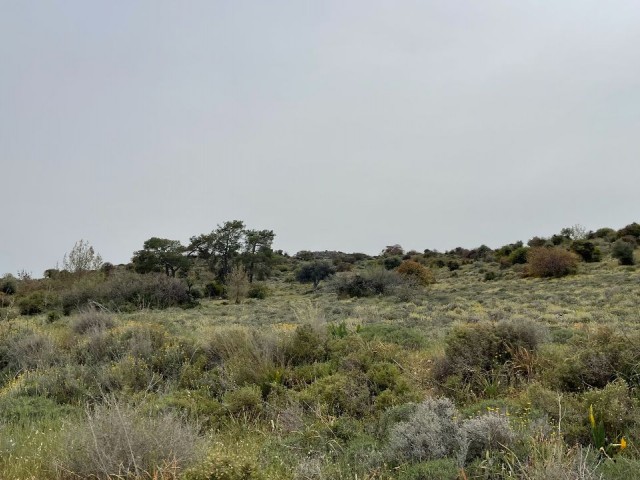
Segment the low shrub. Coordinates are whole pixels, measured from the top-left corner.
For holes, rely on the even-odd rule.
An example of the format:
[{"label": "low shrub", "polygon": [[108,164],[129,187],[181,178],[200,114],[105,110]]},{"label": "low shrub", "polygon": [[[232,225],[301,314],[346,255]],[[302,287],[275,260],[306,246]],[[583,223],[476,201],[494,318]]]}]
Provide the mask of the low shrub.
[{"label": "low shrub", "polygon": [[263,474],[253,460],[239,456],[226,455],[220,454],[211,454],[203,464],[196,468],[186,471],[184,477],[185,480],[264,480],[265,478]]},{"label": "low shrub", "polygon": [[395,271],[390,271],[383,268],[371,268],[359,274],[348,276],[347,275],[338,277],[334,281],[333,286],[338,296],[343,297],[369,297],[379,295],[393,295],[404,287],[415,284],[411,280]]},{"label": "low shrub", "polygon": [[473,459],[482,457],[486,452],[510,449],[516,439],[516,435],[510,425],[507,417],[496,413],[491,413],[468,419],[462,423],[461,430],[463,441],[463,445],[460,454],[460,460],[466,463]]},{"label": "low shrub", "polygon": [[60,299],[56,296],[43,291],[36,291],[26,296],[21,298],[16,302],[21,315],[36,315],[44,312],[50,308],[56,308],[60,303]]},{"label": "low shrub", "polygon": [[80,309],[93,302],[97,302],[112,310],[125,310],[149,308],[166,308],[176,306],[187,306],[192,305],[193,300],[189,294],[187,286],[181,280],[160,274],[139,274],[124,271],[112,273],[103,283],[95,283],[77,284],[63,295],[63,307],[66,314],[75,309]]},{"label": "low shrub", "polygon": [[417,262],[412,260],[405,260],[396,270],[398,273],[407,277],[419,285],[426,286],[435,283],[435,278],[431,270]]},{"label": "low shrub", "polygon": [[527,274],[534,277],[560,277],[575,273],[577,270],[579,256],[560,247],[548,248],[540,247],[530,248],[527,258]]},{"label": "low shrub", "polygon": [[82,478],[140,478],[144,477],[163,478],[163,474],[188,468],[196,464],[201,454],[200,441],[197,428],[169,413],[156,416],[144,414],[140,408],[110,400],[89,410],[84,420],[67,426],[64,432],[62,457],[58,461],[64,470]]},{"label": "low shrub", "polygon": [[[445,339],[445,355],[436,363],[433,374],[438,382],[443,382],[452,375],[459,381],[479,391],[495,371],[503,370],[512,377],[506,380],[514,380],[531,375],[533,366],[528,363],[534,359],[533,354],[547,334],[544,327],[532,321],[503,321],[496,323],[485,322],[455,326]],[[505,369],[506,364],[509,368]]]},{"label": "low shrub", "polygon": [[326,356],[325,338],[309,324],[305,324],[297,327],[293,336],[285,347],[285,357],[287,361],[294,365],[299,365],[305,363],[312,363],[318,361],[323,361]]},{"label": "low shrub", "polygon": [[116,325],[112,316],[104,312],[93,309],[89,309],[81,312],[74,319],[72,322],[71,327],[74,332],[78,334],[84,334],[91,331],[101,331],[109,329]]},{"label": "low shrub", "polygon": [[228,392],[224,395],[223,404],[231,415],[254,418],[260,415],[263,409],[262,404],[262,397],[260,388],[255,385],[249,385]]},{"label": "low shrub", "polygon": [[391,463],[396,464],[407,462],[416,463],[453,456],[460,450],[462,438],[458,418],[459,414],[451,400],[447,398],[430,398],[418,405],[407,421],[400,422],[391,429],[387,450],[387,455]]},{"label": "low shrub", "polygon": [[264,283],[254,283],[249,286],[248,295],[247,293],[248,298],[259,299],[264,299],[268,297],[270,292],[268,286]]}]

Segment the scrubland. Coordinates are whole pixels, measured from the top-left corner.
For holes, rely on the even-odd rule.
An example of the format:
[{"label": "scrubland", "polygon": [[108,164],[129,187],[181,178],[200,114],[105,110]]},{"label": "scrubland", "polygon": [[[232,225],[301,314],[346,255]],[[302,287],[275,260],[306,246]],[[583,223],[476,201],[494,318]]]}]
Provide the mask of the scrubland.
[{"label": "scrubland", "polygon": [[[295,282],[295,265],[285,265],[261,285],[264,293],[237,303],[219,298],[201,298],[186,307],[153,308],[154,302],[137,301],[125,309],[95,300],[73,310],[52,299],[53,309],[22,316],[18,300],[3,295],[0,311],[0,479],[120,478],[209,480],[298,479],[633,479],[640,468],[640,409],[640,269],[622,265],[605,253],[600,262],[578,264],[576,273],[558,278],[524,278],[522,264],[501,265],[496,261],[461,262],[459,268],[433,267],[423,282],[401,285],[388,293],[354,298],[341,293],[340,281],[381,262],[380,258],[361,261],[315,288]],[[55,296],[44,280],[31,289]],[[89,285],[106,282],[89,276],[77,281]]]}]

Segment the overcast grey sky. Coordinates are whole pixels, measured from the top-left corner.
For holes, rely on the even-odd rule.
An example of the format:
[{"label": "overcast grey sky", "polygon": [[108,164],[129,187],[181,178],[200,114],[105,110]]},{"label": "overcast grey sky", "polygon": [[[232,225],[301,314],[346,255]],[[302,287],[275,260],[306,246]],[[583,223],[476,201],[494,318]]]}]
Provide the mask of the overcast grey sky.
[{"label": "overcast grey sky", "polygon": [[125,262],[152,235],[185,241],[227,220],[242,219],[251,227],[274,229],[277,247],[293,253],[301,249],[379,252],[385,245],[399,243],[409,249],[497,246],[536,235],[549,235],[577,222],[592,229],[638,221],[640,164],[640,2],[587,0],[351,1],[18,1],[0,0],[0,162],[2,214],[0,221],[0,274],[25,269],[37,276],[60,260],[79,238],[89,240],[108,262]]}]

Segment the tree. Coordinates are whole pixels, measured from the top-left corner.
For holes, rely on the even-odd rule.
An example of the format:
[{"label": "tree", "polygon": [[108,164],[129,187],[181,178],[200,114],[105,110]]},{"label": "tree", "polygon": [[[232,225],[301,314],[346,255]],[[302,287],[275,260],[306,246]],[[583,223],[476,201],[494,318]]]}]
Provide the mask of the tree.
[{"label": "tree", "polygon": [[190,263],[189,259],[184,255],[185,249],[178,240],[172,240],[155,237],[153,237],[144,242],[142,250],[135,252],[132,260],[135,269],[138,273],[163,272],[168,276],[175,277],[177,272],[181,270],[185,271],[189,269]]},{"label": "tree", "polygon": [[195,256],[208,261],[210,270],[216,274],[218,280],[223,281],[231,270],[240,254],[240,250],[243,244],[244,231],[244,224],[241,220],[226,221],[222,226],[218,225],[217,229],[208,234],[203,234],[191,238],[187,250],[190,256]]},{"label": "tree", "polygon": [[87,241],[81,239],[81,240],[75,243],[71,251],[63,256],[63,269],[76,273],[99,269],[102,264],[102,258]]},{"label": "tree", "polygon": [[269,230],[245,230],[245,250],[244,254],[245,266],[247,273],[249,282],[253,283],[254,274],[258,271],[265,276],[269,273],[273,253],[271,248],[275,235],[273,231]]},{"label": "tree", "polygon": [[334,274],[336,270],[332,264],[326,261],[315,261],[306,263],[300,267],[296,274],[296,279],[301,283],[313,283],[314,290],[317,289],[320,282]]}]

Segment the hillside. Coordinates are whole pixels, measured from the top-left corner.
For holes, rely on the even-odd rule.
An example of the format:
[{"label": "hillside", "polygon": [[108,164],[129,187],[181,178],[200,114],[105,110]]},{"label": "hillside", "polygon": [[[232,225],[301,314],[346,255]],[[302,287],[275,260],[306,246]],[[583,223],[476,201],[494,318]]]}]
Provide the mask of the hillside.
[{"label": "hillside", "polygon": [[[194,254],[207,238],[189,245],[146,243],[130,265],[50,272],[42,279],[4,277],[0,299],[0,478],[22,479],[123,478],[212,480],[295,479],[624,479],[639,468],[640,271],[635,264],[638,236],[632,224],[618,231],[604,229],[574,238],[569,230],[553,238],[507,245],[499,249],[405,252],[398,246],[387,247],[379,256],[333,252],[300,252],[293,257],[270,250],[274,232],[261,231],[268,245],[229,256],[229,269],[219,257]],[[171,269],[150,254],[172,250]],[[631,262],[616,250],[631,247]],[[548,275],[535,268],[536,254]]]}]

